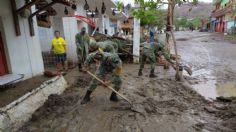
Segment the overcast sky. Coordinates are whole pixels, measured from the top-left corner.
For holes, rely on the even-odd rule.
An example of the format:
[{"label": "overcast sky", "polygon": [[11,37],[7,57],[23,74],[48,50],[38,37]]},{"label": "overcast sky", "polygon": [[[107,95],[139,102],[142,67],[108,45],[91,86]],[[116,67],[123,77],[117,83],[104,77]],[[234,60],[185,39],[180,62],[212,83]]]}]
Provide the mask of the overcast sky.
[{"label": "overcast sky", "polygon": [[[133,4],[134,0],[112,0],[115,1],[120,1],[124,3],[125,5],[131,3],[129,4]],[[200,0],[198,1],[205,2],[212,2],[212,0]]]}]

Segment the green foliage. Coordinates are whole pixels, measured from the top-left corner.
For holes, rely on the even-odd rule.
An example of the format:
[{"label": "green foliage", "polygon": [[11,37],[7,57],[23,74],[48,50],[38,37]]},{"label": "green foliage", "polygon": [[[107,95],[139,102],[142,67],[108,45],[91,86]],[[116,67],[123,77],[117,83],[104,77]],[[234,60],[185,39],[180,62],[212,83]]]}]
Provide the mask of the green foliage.
[{"label": "green foliage", "polygon": [[194,19],[189,22],[191,23],[193,27],[200,27],[201,25],[201,20],[199,19]]},{"label": "green foliage", "polygon": [[124,7],[124,4],[123,3],[118,1],[117,3],[116,1],[116,6],[119,11],[122,11]]},{"label": "green foliage", "polygon": [[175,23],[175,27],[185,27],[183,28],[187,27],[188,21],[186,18],[182,18],[180,19],[176,19],[174,25]]},{"label": "green foliage", "polygon": [[[157,26],[162,29],[166,22],[166,13],[162,10],[158,9],[159,5],[162,4],[168,4],[160,0],[136,0],[134,1],[139,3],[139,8],[134,8],[132,11],[133,16],[140,19],[141,20],[141,24],[142,26],[144,25],[153,26]],[[190,2],[187,0],[173,0],[173,4],[181,5],[185,3],[187,3],[191,5],[196,5],[198,2],[198,0],[192,0],[192,2]],[[182,26],[187,26],[187,20],[185,19],[182,20],[177,22],[176,24]],[[196,23],[190,23],[194,25]],[[171,0],[166,0],[169,1]]]},{"label": "green foliage", "polygon": [[183,18],[179,19],[175,19],[175,23],[174,24],[177,29],[181,27],[184,28],[185,28],[196,27],[194,28],[200,27],[201,23],[200,19],[196,19],[188,20],[186,18]]},{"label": "green foliage", "polygon": [[163,28],[163,27],[165,24],[165,12],[161,10],[151,9],[147,10],[133,10],[133,15],[141,20],[141,25],[143,26],[147,25],[148,26],[158,26],[159,28]]}]

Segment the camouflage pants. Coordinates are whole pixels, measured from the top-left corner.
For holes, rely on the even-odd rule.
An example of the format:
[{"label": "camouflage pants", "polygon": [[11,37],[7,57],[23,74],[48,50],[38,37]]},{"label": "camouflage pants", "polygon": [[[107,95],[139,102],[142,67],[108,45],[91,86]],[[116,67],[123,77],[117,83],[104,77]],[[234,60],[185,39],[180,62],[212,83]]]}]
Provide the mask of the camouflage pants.
[{"label": "camouflage pants", "polygon": [[[122,84],[122,80],[120,76],[116,75],[113,73],[111,73],[111,79],[113,86],[114,84],[114,88],[116,91],[120,91],[118,90],[120,89]],[[99,79],[104,80],[106,75],[110,74],[110,72],[108,73],[104,70],[106,69],[100,68],[96,71],[96,75]],[[99,84],[101,84],[99,81],[94,78],[91,83],[88,90],[90,91],[94,91],[96,89]]]},{"label": "camouflage pants", "polygon": [[77,52],[78,64],[83,64],[87,57],[87,53],[86,53],[85,49],[83,49],[77,48]]},{"label": "camouflage pants", "polygon": [[146,60],[149,59],[151,67],[151,71],[154,71],[155,69],[156,61],[156,57],[154,53],[150,52],[146,52],[145,51],[141,54],[140,69],[141,72],[144,67]]}]

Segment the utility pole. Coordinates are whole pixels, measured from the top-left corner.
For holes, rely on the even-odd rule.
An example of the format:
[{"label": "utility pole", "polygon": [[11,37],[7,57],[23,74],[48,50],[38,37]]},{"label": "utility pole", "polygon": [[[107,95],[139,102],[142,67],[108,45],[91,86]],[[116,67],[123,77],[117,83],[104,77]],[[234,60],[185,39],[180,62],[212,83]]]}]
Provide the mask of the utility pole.
[{"label": "utility pole", "polygon": [[[134,63],[139,63],[139,57],[137,56],[140,56],[140,19],[134,17],[133,30],[133,54],[136,56],[133,56],[133,59]],[[139,7],[139,3],[137,2],[135,2],[135,7],[139,8],[137,7]]]}]

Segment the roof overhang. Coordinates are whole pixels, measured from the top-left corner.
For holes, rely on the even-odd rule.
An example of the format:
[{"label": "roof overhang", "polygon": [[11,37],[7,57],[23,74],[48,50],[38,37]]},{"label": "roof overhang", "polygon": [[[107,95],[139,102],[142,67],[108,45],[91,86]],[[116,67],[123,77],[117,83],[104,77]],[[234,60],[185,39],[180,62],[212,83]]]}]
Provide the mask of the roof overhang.
[{"label": "roof overhang", "polygon": [[[109,16],[109,18],[114,19],[127,19],[127,16],[122,12],[117,13],[114,15],[112,15],[112,11],[113,11],[112,9],[116,8],[116,4],[111,0],[87,0],[88,6],[89,4],[89,9],[94,11],[96,8],[97,6],[99,13],[98,17],[100,18],[101,16],[101,11],[103,1],[106,7],[106,11],[105,14]],[[77,4],[81,4],[83,7],[85,3],[85,0],[76,0]]]}]

